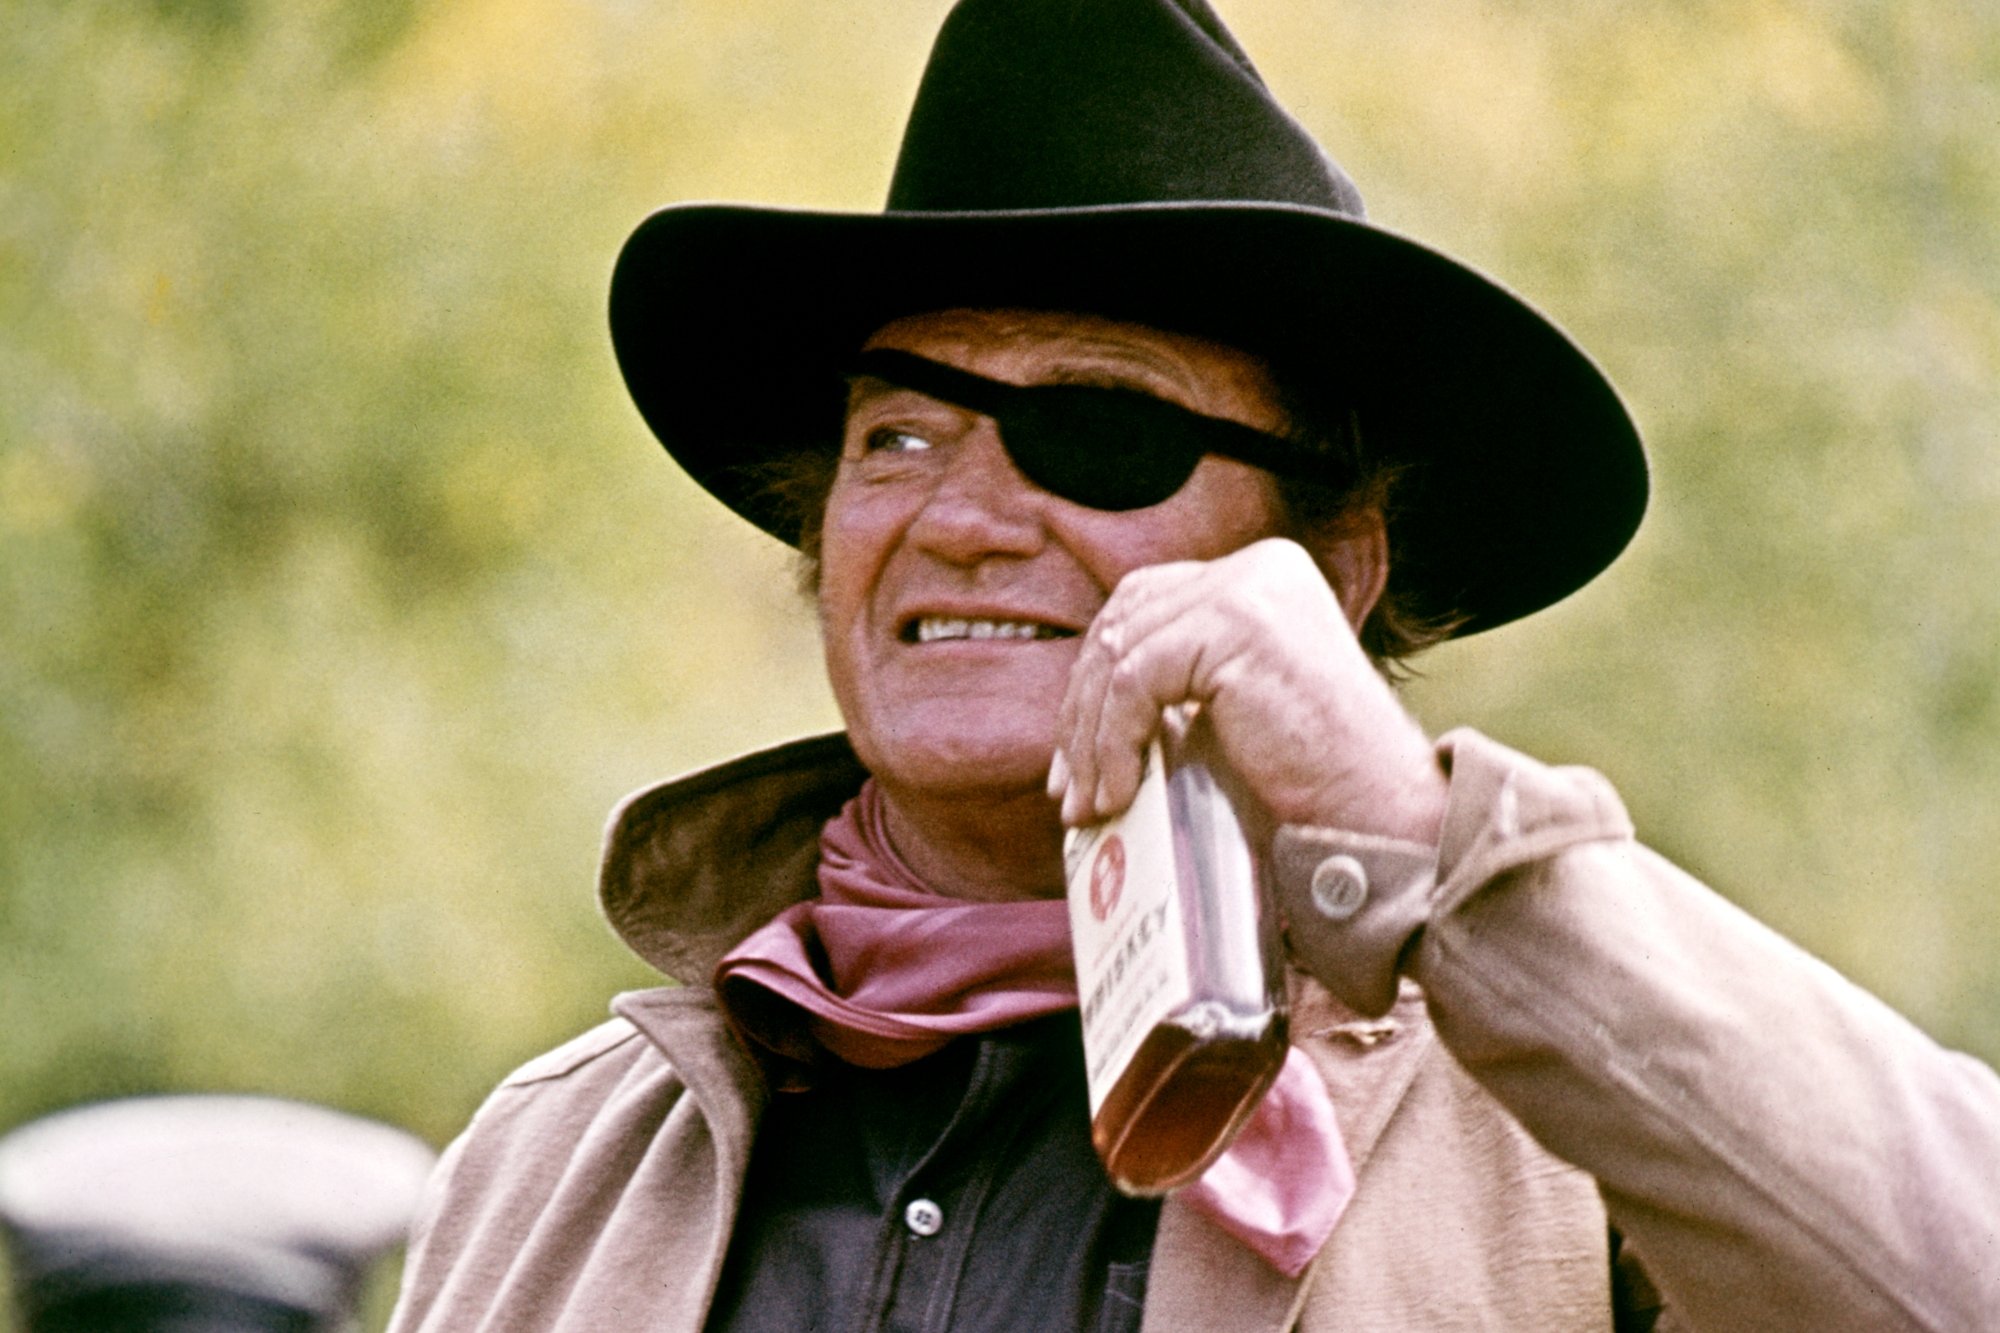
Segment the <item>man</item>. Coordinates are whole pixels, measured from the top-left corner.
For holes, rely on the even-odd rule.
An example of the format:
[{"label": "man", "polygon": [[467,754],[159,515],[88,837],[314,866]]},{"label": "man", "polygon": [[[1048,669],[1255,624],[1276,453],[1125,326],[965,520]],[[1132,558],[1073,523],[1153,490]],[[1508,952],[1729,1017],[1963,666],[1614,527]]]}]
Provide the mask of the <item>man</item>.
[{"label": "man", "polygon": [[[962,0],[938,40],[882,216],[683,206],[646,221],[613,279],[613,334],[634,400],[674,457],[724,503],[806,552],[846,735],[781,748],[635,796],[610,832],[602,889],[607,915],[637,952],[686,985],[620,998],[617,1020],[515,1073],[450,1152],[415,1243],[398,1328],[1047,1329],[1974,1328],[2000,1295],[2000,1086],[1638,846],[1614,794],[1593,773],[1548,769],[1466,731],[1433,743],[1399,705],[1384,673],[1422,642],[1499,625],[1568,595],[1617,555],[1644,507],[1644,463],[1627,414],[1595,368],[1535,311],[1453,261],[1366,225],[1354,187],[1281,110],[1201,0]],[[1117,1195],[1091,1153],[1062,920],[1060,835],[1126,805],[1164,708],[1196,702],[1238,779],[1289,929],[1295,1050],[1244,1151],[1162,1204]]]}]

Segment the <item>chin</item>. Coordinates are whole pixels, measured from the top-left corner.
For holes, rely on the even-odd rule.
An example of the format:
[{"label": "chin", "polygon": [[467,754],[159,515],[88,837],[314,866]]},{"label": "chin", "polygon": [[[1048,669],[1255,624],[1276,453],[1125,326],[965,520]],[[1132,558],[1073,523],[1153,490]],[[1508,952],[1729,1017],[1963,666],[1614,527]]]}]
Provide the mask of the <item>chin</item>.
[{"label": "chin", "polygon": [[1006,799],[1029,793],[1043,796],[1053,747],[1052,735],[949,733],[918,738],[907,734],[879,739],[872,745],[856,744],[864,762],[878,777],[894,785],[926,795],[993,799]]}]

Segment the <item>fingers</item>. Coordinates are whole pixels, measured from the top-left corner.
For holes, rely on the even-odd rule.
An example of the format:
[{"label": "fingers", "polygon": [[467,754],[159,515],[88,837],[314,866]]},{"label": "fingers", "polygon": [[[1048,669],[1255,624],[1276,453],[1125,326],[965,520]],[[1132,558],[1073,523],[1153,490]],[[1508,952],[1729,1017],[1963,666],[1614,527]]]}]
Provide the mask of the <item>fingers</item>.
[{"label": "fingers", "polygon": [[1160,728],[1163,710],[1178,703],[1207,700],[1210,662],[1230,656],[1234,646],[1226,641],[1227,628],[1209,608],[1196,606],[1180,617],[1163,623],[1135,642],[1111,673],[1097,715],[1095,732],[1087,734],[1081,750],[1095,758],[1095,788],[1078,790],[1090,792],[1089,808],[1080,817],[1087,819],[1103,818],[1124,808],[1136,794],[1143,772],[1145,747]]},{"label": "fingers", "polygon": [[1428,736],[1369,661],[1331,588],[1301,547],[1272,539],[1216,560],[1136,569],[1120,582],[1083,639],[1060,711],[1049,791],[1061,799],[1063,821],[1073,826],[1107,817],[1128,806],[1140,781],[1145,750],[1167,707],[1198,701],[1235,779],[1260,815],[1279,823],[1312,823],[1430,841],[1441,821],[1447,784]]},{"label": "fingers", "polygon": [[1308,737],[1333,741],[1341,736],[1341,717],[1353,705],[1387,691],[1347,624],[1343,610],[1309,555],[1293,543],[1275,540],[1251,545],[1219,560],[1161,565],[1133,571],[1116,588],[1084,637],[1058,717],[1058,754],[1050,775],[1050,795],[1061,799],[1063,821],[1074,826],[1113,815],[1130,803],[1142,775],[1145,750],[1166,708],[1191,701],[1203,704],[1239,777],[1275,809],[1302,806],[1321,783],[1328,758],[1301,742]]},{"label": "fingers", "polygon": [[[1095,818],[1100,759],[1095,746],[1104,705],[1115,675],[1146,627],[1136,622],[1149,607],[1157,609],[1176,587],[1195,576],[1192,565],[1160,565],[1132,572],[1121,581],[1086,632],[1058,715],[1057,744],[1068,770],[1066,788],[1061,794],[1064,822],[1074,825]],[[1134,741],[1135,752],[1144,747],[1145,734]]]},{"label": "fingers", "polygon": [[1065,823],[1087,823],[1123,809],[1135,793],[1142,774],[1145,748],[1157,729],[1163,708],[1191,700],[1206,700],[1215,669],[1238,649],[1243,630],[1228,614],[1214,565],[1183,564],[1157,566],[1135,572],[1122,581],[1085,637],[1057,723],[1061,783],[1052,771],[1051,794],[1062,798]]},{"label": "fingers", "polygon": [[1046,793],[1051,800],[1061,801],[1066,794],[1070,780],[1070,774],[1063,750],[1059,743],[1052,756],[1049,774],[1046,785]]}]

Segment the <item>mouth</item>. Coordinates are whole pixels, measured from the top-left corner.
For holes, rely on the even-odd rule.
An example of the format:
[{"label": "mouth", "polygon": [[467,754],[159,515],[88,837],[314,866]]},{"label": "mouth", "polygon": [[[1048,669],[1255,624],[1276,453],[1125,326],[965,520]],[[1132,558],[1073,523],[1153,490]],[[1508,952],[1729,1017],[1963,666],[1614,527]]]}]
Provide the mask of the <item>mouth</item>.
[{"label": "mouth", "polygon": [[904,643],[917,644],[964,640],[980,641],[995,640],[1048,640],[1076,637],[1077,631],[1063,626],[1028,620],[939,616],[918,616],[905,623],[899,635]]}]

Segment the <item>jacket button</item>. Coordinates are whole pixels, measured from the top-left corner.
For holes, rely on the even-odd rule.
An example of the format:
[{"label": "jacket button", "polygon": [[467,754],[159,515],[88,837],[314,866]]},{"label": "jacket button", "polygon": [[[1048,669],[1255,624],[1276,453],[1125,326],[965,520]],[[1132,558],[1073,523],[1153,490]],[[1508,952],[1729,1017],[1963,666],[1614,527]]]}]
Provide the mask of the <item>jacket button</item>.
[{"label": "jacket button", "polygon": [[1311,898],[1316,909],[1329,920],[1343,921],[1352,917],[1365,903],[1368,891],[1367,874],[1361,863],[1353,856],[1342,854],[1327,856],[1314,870],[1310,886]]},{"label": "jacket button", "polygon": [[920,1237],[928,1237],[936,1234],[942,1227],[944,1219],[942,1210],[938,1204],[928,1198],[920,1198],[909,1203],[905,1210],[904,1219],[907,1226],[912,1233]]}]

